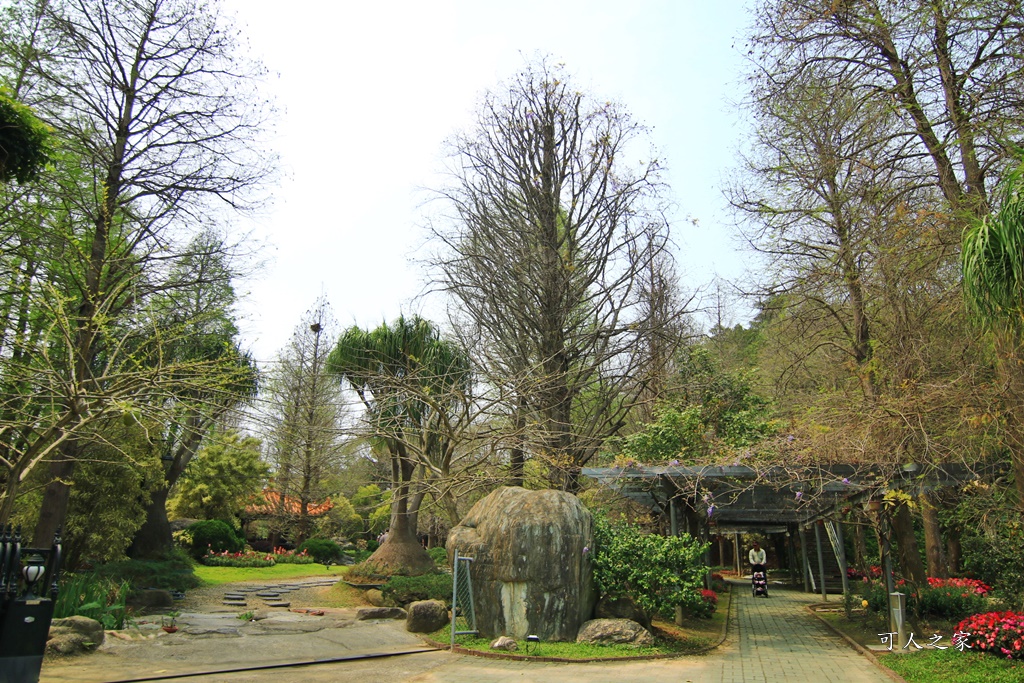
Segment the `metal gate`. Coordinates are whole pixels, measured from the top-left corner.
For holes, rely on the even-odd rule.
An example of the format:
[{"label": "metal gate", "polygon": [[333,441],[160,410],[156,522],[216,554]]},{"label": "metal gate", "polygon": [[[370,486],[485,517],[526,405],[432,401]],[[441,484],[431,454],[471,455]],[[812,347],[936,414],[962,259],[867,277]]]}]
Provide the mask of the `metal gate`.
[{"label": "metal gate", "polygon": [[457,549],[454,555],[451,630],[451,647],[454,648],[456,635],[469,634],[477,634],[470,569],[473,558],[460,556]]}]

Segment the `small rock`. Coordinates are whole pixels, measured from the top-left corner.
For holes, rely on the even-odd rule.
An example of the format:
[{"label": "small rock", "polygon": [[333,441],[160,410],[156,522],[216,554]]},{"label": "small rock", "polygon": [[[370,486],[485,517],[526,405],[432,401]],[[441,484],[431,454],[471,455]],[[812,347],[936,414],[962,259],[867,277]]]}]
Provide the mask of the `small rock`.
[{"label": "small rock", "polygon": [[385,619],[404,619],[408,616],[404,609],[396,607],[372,607],[368,608],[361,608],[357,610],[356,617],[357,620]]},{"label": "small rock", "polygon": [[638,647],[645,647],[654,645],[654,638],[643,626],[636,622],[625,619],[612,619],[602,618],[588,621],[583,624],[578,633],[576,641],[597,644],[628,644]]},{"label": "small rock", "polygon": [[431,633],[440,629],[449,623],[449,612],[444,602],[436,600],[415,601],[409,605],[406,628],[408,632],[419,633]]},{"label": "small rock", "polygon": [[490,644],[490,648],[496,650],[516,651],[518,647],[517,643],[514,639],[507,636],[501,636]]},{"label": "small rock", "polygon": [[370,605],[378,607],[385,607],[385,600],[382,592],[378,589],[369,589],[364,593],[364,597]]}]

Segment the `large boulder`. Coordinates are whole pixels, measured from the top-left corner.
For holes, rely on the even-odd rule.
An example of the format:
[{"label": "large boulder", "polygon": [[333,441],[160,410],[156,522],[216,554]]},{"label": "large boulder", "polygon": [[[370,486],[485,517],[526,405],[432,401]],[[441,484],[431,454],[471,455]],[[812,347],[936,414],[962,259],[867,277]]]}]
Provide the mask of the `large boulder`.
[{"label": "large boulder", "polygon": [[408,612],[406,626],[407,631],[415,633],[431,633],[439,630],[449,623],[449,612],[444,602],[437,600],[424,600],[411,603],[407,608]]},{"label": "large boulder", "polygon": [[73,616],[59,619],[53,619],[50,626],[46,648],[48,653],[63,655],[70,655],[92,651],[99,647],[104,641],[105,633],[103,624],[96,620],[80,616]]},{"label": "large boulder", "polygon": [[638,647],[654,646],[654,638],[645,628],[635,621],[624,619],[609,619],[601,618],[587,621],[579,631],[576,641],[581,643],[604,644],[628,644]]},{"label": "large boulder", "polygon": [[538,635],[544,641],[574,641],[580,625],[591,617],[595,600],[590,549],[593,545],[592,517],[575,495],[553,490],[529,491],[519,487],[504,487],[493,492],[473,506],[461,523],[451,530],[447,546],[450,562],[456,549],[460,555],[474,558],[470,564],[477,625],[481,637],[490,638],[505,634],[520,639],[528,635]]},{"label": "large boulder", "polygon": [[603,596],[596,604],[594,616],[597,618],[626,619],[634,621],[649,629],[651,625],[650,617],[634,603],[630,597],[623,597],[612,599]]}]

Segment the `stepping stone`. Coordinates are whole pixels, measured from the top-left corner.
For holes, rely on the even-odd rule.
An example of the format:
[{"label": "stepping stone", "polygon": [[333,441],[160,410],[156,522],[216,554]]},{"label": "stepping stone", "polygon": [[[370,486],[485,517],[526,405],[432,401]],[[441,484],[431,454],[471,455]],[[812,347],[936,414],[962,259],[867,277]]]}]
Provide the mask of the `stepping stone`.
[{"label": "stepping stone", "polygon": [[241,601],[235,600],[224,600],[222,603],[223,605],[235,607],[247,607],[246,601],[242,600]]},{"label": "stepping stone", "polygon": [[269,600],[265,602],[267,607],[275,607],[286,608],[290,607],[290,602],[284,601],[271,601]]},{"label": "stepping stone", "polygon": [[264,598],[275,599],[281,596],[278,592],[272,592],[268,591],[266,592],[262,592],[256,593],[257,597]]},{"label": "stepping stone", "polygon": [[246,596],[242,594],[234,593],[228,593],[224,595],[224,599],[233,600],[245,600]]}]

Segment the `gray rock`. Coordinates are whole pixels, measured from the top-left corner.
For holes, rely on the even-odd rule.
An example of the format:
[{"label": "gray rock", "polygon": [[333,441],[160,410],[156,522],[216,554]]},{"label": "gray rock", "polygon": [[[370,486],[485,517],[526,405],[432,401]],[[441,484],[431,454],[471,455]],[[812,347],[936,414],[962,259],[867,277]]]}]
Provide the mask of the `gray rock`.
[{"label": "gray rock", "polygon": [[554,490],[530,491],[517,487],[504,487],[493,492],[473,506],[461,523],[451,530],[447,546],[450,559],[457,548],[460,555],[474,558],[471,567],[477,626],[482,637],[491,638],[506,634],[519,639],[535,633],[546,641],[573,641],[582,623],[592,616],[595,598],[589,548],[593,547],[592,517],[574,495]]},{"label": "gray rock", "polygon": [[654,638],[646,629],[637,622],[626,619],[608,619],[602,618],[588,621],[581,626],[576,640],[581,643],[604,644],[629,644],[638,647],[654,646]]},{"label": "gray rock", "polygon": [[167,608],[172,608],[174,604],[173,596],[170,591],[159,589],[143,589],[145,590],[135,591],[130,594],[126,602],[127,606],[131,607],[137,610],[147,610]]},{"label": "gray rock", "polygon": [[411,603],[407,609],[408,613],[406,627],[407,631],[415,633],[431,633],[440,629],[449,623],[449,612],[444,602],[436,600],[425,600]]},{"label": "gray rock", "polygon": [[408,616],[404,609],[396,607],[371,607],[367,608],[361,608],[357,610],[356,617],[357,620],[385,619],[404,619]]},{"label": "gray rock", "polygon": [[517,642],[512,638],[505,636],[500,636],[490,644],[490,649],[496,650],[515,651],[518,649]]},{"label": "gray rock", "polygon": [[632,599],[628,597],[613,599],[602,597],[596,604],[594,618],[626,619],[634,621],[649,629],[651,624],[650,617],[634,603]]},{"label": "gray rock", "polygon": [[79,615],[60,619],[53,619],[50,627],[46,649],[48,653],[63,655],[70,655],[93,651],[104,642],[105,633],[102,623]]}]

